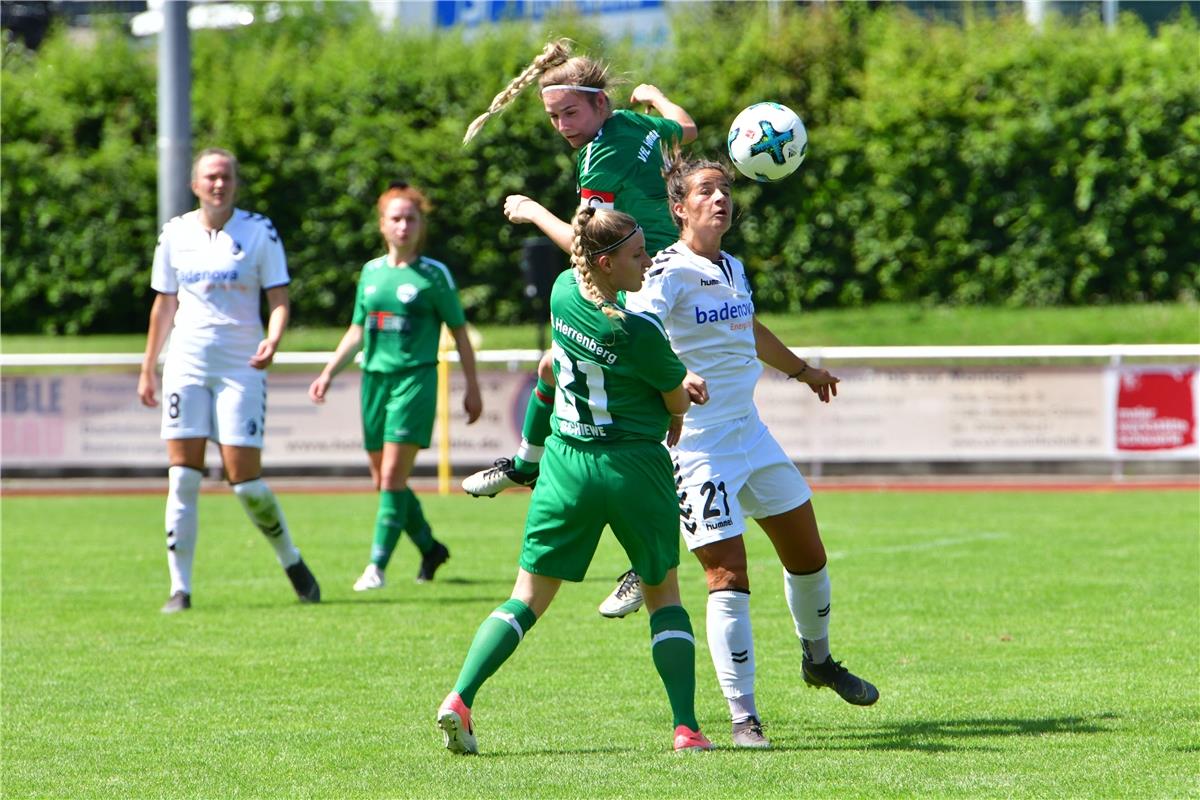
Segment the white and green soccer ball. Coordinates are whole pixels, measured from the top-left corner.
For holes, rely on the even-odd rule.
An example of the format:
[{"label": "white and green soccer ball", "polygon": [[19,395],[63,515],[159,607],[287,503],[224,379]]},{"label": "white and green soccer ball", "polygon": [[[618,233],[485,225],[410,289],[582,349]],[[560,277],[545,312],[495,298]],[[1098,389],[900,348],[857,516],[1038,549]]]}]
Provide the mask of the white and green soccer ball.
[{"label": "white and green soccer ball", "polygon": [[728,152],[733,165],[745,176],[760,182],[775,182],[787,177],[798,168],[805,158],[808,138],[804,124],[796,113],[786,106],[772,102],[759,102],[748,107],[738,114],[731,125],[728,136]]}]

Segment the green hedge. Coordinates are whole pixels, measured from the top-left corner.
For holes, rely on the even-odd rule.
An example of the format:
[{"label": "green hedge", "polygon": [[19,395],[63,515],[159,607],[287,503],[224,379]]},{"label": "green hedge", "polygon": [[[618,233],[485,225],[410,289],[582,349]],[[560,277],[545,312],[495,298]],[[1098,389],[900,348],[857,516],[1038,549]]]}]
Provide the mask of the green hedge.
[{"label": "green hedge", "polygon": [[[294,279],[292,291],[296,324],[345,325],[359,265],[381,250],[372,202],[389,179],[402,176],[426,189],[434,201],[430,254],[449,263],[459,278],[472,319],[514,322],[527,314],[517,265],[521,241],[536,230],[507,224],[501,212],[504,195],[523,191],[566,213],[574,202],[572,154],[547,123],[532,91],[490,124],[469,149],[458,144],[465,126],[553,32],[574,36],[588,52],[603,53],[629,81],[613,95],[622,101],[636,82],[655,82],[691,112],[702,129],[696,152],[722,154],[728,121],[749,102],[772,98],[798,109],[810,130],[809,158],[798,174],[774,186],[738,182],[740,219],[727,245],[750,265],[760,309],[777,311],[900,300],[932,303],[1042,305],[1193,299],[1200,289],[1200,72],[1197,22],[1186,18],[1151,33],[1130,16],[1112,33],[1091,16],[1033,31],[1019,16],[970,13],[963,24],[922,20],[897,7],[823,4],[805,8],[760,4],[690,5],[674,19],[674,47],[636,51],[624,42],[607,42],[580,20],[554,19],[543,29],[514,25],[472,35],[381,32],[364,5],[285,3],[285,19],[236,31],[193,34],[194,144],[229,146],[243,161],[243,206],[271,215],[284,238]],[[83,47],[59,30],[34,55],[8,45],[0,88],[3,294],[0,321],[4,332],[117,332],[143,329],[149,302],[149,263],[156,235],[155,52],[117,30],[101,30],[94,44]]]}]

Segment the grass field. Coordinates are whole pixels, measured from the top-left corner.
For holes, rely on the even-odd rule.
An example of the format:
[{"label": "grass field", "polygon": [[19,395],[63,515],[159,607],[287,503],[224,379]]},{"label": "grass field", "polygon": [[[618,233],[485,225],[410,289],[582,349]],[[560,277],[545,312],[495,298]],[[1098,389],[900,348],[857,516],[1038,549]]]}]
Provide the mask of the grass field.
[{"label": "grass field", "polygon": [[834,578],[834,654],[880,687],[883,699],[872,709],[849,707],[828,691],[807,690],[798,676],[799,648],[784,606],[779,569],[761,532],[749,536],[761,708],[776,748],[768,752],[730,751],[728,724],[703,641],[704,586],[700,569],[686,553],[680,576],[698,634],[698,710],[703,725],[722,751],[681,758],[669,752],[670,714],[650,661],[646,612],[618,621],[603,620],[593,610],[626,563],[607,537],[584,584],[569,586],[475,702],[480,758],[446,754],[432,720],[437,704],[452,685],[474,629],[510,590],[527,495],[502,496],[492,501],[424,496],[429,517],[454,554],[434,584],[415,585],[416,551],[403,541],[384,590],[364,596],[349,589],[366,558],[374,496],[282,494],[297,541],[323,584],[325,603],[302,607],[232,496],[218,489],[204,493],[193,612],[166,618],[156,610],[167,597],[159,496],[3,499],[3,797],[318,797],[1200,797],[1200,505],[1194,492],[993,493],[820,492],[816,501]]},{"label": "grass field", "polygon": [[[797,314],[762,314],[762,318],[788,345],[803,346],[1087,344],[1147,344],[1200,342],[1200,306],[1190,303],[1061,308],[925,307],[908,304],[877,305],[870,308],[809,311]],[[59,337],[5,335],[0,343],[5,353],[92,352],[142,352],[146,334],[136,334]],[[311,320],[296,320],[284,341],[284,350],[301,351],[333,350],[345,328],[315,326]],[[482,346],[489,349],[536,348],[539,333],[535,325],[481,325]]]}]

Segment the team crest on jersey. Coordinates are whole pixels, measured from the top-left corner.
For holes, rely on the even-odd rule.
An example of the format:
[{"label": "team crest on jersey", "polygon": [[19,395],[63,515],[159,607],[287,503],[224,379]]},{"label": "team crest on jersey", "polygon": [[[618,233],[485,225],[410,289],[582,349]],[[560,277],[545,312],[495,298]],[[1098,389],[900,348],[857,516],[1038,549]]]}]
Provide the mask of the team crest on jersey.
[{"label": "team crest on jersey", "polygon": [[398,287],[396,291],[396,296],[401,302],[406,304],[411,302],[417,297],[418,291],[417,287],[410,284],[405,284]]},{"label": "team crest on jersey", "polygon": [[581,201],[581,205],[586,205],[599,209],[612,210],[615,206],[615,193],[608,192],[587,188],[581,188],[580,195]]}]

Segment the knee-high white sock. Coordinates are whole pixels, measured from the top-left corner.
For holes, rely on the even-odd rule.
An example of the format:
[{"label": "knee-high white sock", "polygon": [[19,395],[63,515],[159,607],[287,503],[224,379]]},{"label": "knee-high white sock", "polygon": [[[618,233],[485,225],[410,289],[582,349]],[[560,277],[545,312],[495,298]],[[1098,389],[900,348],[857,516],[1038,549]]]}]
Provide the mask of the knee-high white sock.
[{"label": "knee-high white sock", "polygon": [[201,471],[183,466],[171,466],[168,471],[169,484],[165,516],[165,526],[167,541],[167,555],[171,586],[171,594],[181,591],[190,594],[193,561],[198,531],[198,500],[202,476]]},{"label": "knee-high white sock", "polygon": [[748,592],[733,590],[722,590],[709,593],[706,614],[707,641],[720,688],[728,703],[734,721],[740,721],[751,716],[758,717],[754,701],[755,681],[755,662],[752,631],[749,611],[750,597]]},{"label": "knee-high white sock", "polygon": [[829,656],[828,632],[831,603],[831,585],[826,566],[816,572],[800,575],[791,574],[785,568],[785,596],[798,633],[807,656],[816,663],[824,662]]},{"label": "knee-high white sock", "polygon": [[300,554],[292,541],[286,520],[274,494],[261,478],[236,484],[232,487],[247,515],[264,535],[275,551],[278,562],[285,569],[297,563],[300,559]]}]

